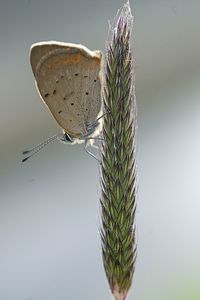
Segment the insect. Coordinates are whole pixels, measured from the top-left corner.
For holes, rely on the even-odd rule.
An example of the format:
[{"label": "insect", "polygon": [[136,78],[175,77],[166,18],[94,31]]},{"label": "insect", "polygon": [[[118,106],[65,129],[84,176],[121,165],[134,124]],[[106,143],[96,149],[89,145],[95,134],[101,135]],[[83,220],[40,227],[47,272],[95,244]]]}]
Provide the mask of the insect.
[{"label": "insect", "polygon": [[62,142],[73,143],[85,141],[85,148],[87,152],[96,158],[93,154],[86,149],[88,142],[95,134],[99,125],[99,121],[102,116],[98,118],[101,108],[101,95],[102,77],[101,73],[102,67],[102,54],[99,50],[91,51],[83,45],[50,41],[33,44],[30,50],[30,62],[35,79],[37,88],[40,96],[50,110],[54,118],[63,130],[63,133],[51,137],[42,143],[31,149],[24,151],[23,154],[30,154],[21,161],[25,161],[31,156],[37,152],[49,143],[57,138]]}]

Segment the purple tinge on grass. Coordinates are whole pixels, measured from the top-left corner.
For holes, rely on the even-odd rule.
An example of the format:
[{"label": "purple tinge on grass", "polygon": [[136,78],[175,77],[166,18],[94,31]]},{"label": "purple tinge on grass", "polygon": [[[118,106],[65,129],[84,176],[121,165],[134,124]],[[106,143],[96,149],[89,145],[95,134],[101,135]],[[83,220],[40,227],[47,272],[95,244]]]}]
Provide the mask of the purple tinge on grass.
[{"label": "purple tinge on grass", "polygon": [[136,254],[135,222],[136,200],[136,173],[135,150],[136,128],[136,109],[134,79],[133,66],[133,61],[130,44],[133,19],[128,1],[119,12],[113,24],[107,46],[105,64],[105,79],[103,93],[103,108],[106,113],[103,119],[102,133],[103,137],[101,151],[101,185],[102,189],[101,204],[101,210],[102,224],[101,228],[102,252],[104,267],[111,290],[116,300],[125,300],[130,288],[135,268]]}]

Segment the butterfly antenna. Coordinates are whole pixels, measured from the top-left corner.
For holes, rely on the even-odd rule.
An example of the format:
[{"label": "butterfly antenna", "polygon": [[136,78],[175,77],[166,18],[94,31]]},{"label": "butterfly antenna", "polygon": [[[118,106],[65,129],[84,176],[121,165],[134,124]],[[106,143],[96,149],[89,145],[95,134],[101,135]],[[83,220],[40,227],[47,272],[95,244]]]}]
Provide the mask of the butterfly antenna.
[{"label": "butterfly antenna", "polygon": [[56,139],[60,136],[60,134],[56,134],[58,135],[55,135],[46,139],[46,140],[32,148],[26,150],[21,153],[24,155],[25,155],[30,153],[31,154],[24,158],[23,157],[22,162],[23,162],[27,161],[29,158],[36,154],[47,145]]}]

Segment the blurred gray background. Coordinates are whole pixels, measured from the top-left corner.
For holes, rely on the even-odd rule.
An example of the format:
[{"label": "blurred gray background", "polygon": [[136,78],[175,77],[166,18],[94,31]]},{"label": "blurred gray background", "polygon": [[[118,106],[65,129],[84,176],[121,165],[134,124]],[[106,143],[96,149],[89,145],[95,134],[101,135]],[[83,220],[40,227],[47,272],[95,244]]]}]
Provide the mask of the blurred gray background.
[{"label": "blurred gray background", "polygon": [[[83,145],[69,146],[54,142],[25,164],[21,164],[21,152],[28,147],[36,145],[47,137],[59,132],[59,127],[37,94],[29,61],[29,49],[32,43],[48,40],[54,40],[81,43],[92,49],[104,49],[108,28],[108,21],[113,19],[117,11],[123,4],[123,0],[56,0],[6,0],[0,2],[0,87],[1,91],[0,128],[0,300],[67,300],[112,299],[102,265],[99,232],[99,199],[100,195],[98,163],[84,152]],[[131,3],[134,16],[134,28],[132,45],[136,62],[136,89],[138,112],[138,145],[137,150],[138,172],[138,203],[137,218],[138,256],[135,277],[129,300],[196,300],[200,298],[200,155],[200,0],[135,0]]]}]

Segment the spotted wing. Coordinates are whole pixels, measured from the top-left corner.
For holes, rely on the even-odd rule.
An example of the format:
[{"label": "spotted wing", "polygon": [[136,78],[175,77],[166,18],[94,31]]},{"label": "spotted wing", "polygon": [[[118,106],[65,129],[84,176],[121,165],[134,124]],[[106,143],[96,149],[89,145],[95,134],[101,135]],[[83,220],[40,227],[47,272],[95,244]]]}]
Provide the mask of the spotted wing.
[{"label": "spotted wing", "polygon": [[80,45],[54,42],[46,42],[34,44],[31,49],[30,57],[32,69],[34,74],[39,92],[42,98],[49,108],[54,117],[60,126],[69,134],[73,137],[79,137],[87,134],[87,123],[95,121],[100,110],[101,102],[101,84],[99,76],[101,61],[101,53],[98,51],[91,51],[85,47]]}]

